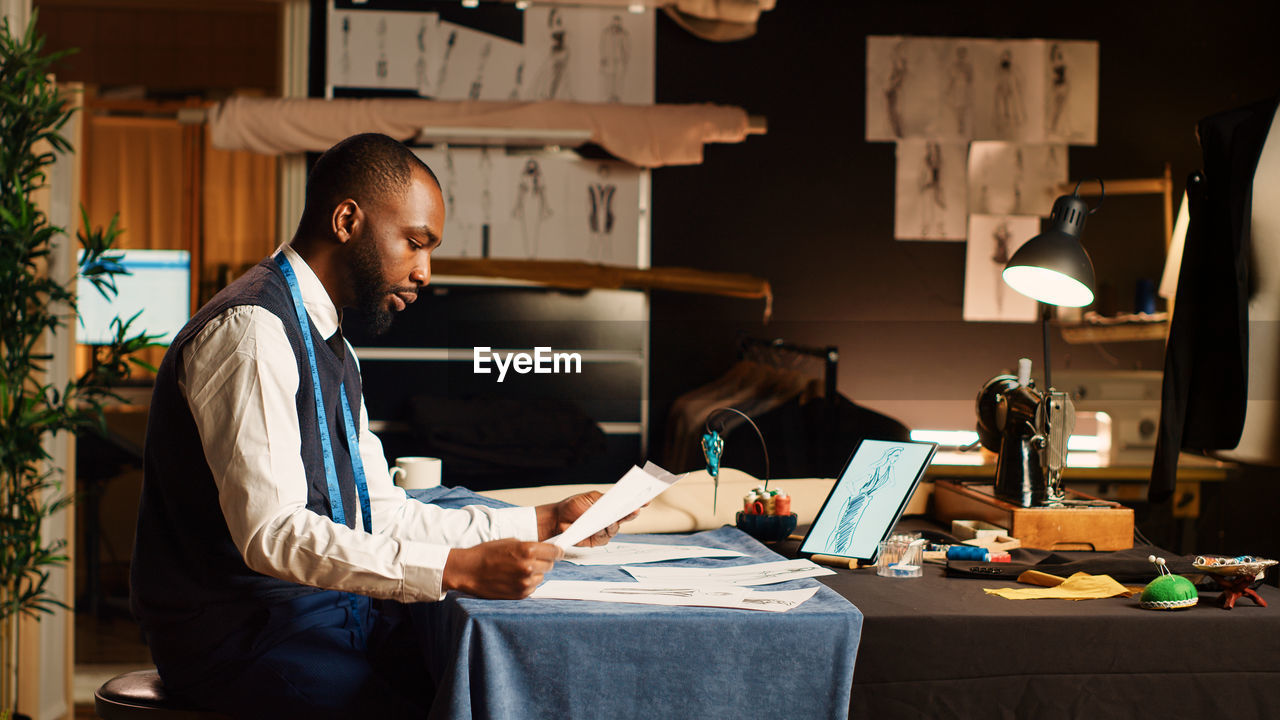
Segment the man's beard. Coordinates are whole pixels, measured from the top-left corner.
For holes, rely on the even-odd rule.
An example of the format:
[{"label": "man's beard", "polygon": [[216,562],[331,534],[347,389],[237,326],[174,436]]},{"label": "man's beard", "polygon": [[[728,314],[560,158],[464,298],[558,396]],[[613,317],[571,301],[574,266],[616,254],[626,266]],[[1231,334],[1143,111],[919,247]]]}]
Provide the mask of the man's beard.
[{"label": "man's beard", "polygon": [[353,250],[352,269],[356,293],[356,306],[364,320],[367,330],[374,335],[381,335],[389,329],[394,315],[388,306],[388,297],[393,290],[392,286],[384,280],[383,264],[372,239],[366,237],[358,238]]}]

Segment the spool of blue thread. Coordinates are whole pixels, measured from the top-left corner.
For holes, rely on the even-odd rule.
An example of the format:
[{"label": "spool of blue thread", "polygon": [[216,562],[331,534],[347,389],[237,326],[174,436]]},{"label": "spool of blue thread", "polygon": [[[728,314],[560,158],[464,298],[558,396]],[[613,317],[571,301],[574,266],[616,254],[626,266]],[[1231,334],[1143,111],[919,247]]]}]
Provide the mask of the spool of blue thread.
[{"label": "spool of blue thread", "polygon": [[1155,289],[1152,279],[1142,278],[1136,281],[1135,290],[1134,311],[1137,313],[1154,314],[1156,310]]},{"label": "spool of blue thread", "polygon": [[987,549],[975,546],[957,545],[948,548],[946,556],[948,560],[968,560],[984,562],[989,560],[989,553]]}]

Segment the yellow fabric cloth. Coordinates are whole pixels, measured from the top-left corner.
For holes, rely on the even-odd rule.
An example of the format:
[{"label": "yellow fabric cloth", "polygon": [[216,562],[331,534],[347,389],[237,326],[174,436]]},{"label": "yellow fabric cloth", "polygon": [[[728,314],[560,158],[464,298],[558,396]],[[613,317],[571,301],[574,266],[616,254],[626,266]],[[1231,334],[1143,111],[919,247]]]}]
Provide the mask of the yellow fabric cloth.
[{"label": "yellow fabric cloth", "polygon": [[1092,575],[1080,572],[1071,576],[1055,587],[984,589],[984,592],[1013,600],[1026,599],[1068,599],[1073,600],[1096,599],[1118,596],[1129,597],[1133,595],[1132,591],[1112,578],[1108,575]]}]

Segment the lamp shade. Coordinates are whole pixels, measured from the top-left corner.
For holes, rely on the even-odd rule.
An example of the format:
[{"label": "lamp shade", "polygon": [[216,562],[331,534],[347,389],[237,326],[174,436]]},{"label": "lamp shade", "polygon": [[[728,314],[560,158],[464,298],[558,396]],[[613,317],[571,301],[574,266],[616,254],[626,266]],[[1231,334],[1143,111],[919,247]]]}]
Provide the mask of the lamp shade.
[{"label": "lamp shade", "polygon": [[1005,283],[1022,294],[1044,303],[1058,306],[1081,307],[1090,304],[1094,298],[1095,276],[1092,263],[1080,242],[1080,237],[1088,211],[1086,203],[1074,194],[1061,196],[1055,201],[1050,218],[1051,229],[1025,242],[1007,262],[1002,274]]}]

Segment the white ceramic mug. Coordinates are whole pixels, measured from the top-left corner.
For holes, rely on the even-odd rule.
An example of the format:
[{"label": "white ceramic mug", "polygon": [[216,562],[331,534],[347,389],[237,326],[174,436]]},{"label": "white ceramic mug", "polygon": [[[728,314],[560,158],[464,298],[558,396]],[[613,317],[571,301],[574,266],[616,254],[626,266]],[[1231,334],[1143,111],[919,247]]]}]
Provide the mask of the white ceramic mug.
[{"label": "white ceramic mug", "polygon": [[439,458],[427,457],[401,457],[396,459],[394,467],[390,468],[392,479],[399,486],[404,489],[421,489],[439,486],[441,482],[442,462]]}]

